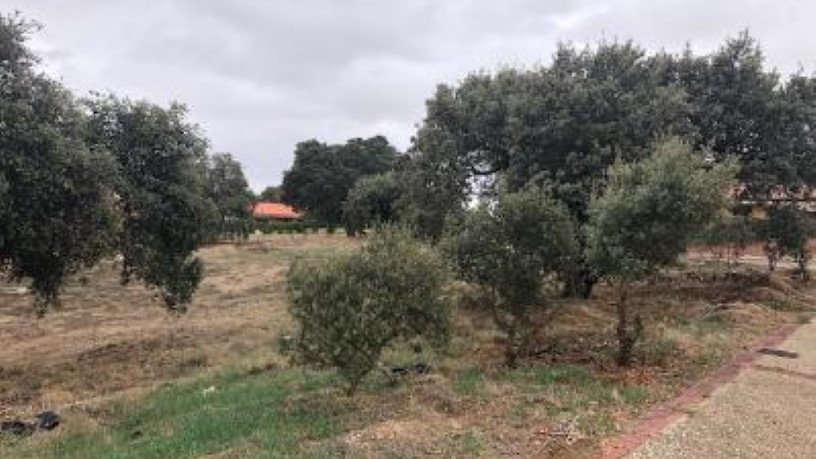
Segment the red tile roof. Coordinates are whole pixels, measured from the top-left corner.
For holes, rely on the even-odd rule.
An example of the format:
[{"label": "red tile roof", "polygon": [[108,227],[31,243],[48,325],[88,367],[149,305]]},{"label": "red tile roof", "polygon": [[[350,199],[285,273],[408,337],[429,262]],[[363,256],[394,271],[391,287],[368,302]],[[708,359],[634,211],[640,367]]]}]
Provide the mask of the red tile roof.
[{"label": "red tile roof", "polygon": [[290,206],[282,203],[263,202],[259,202],[254,205],[252,212],[253,217],[258,218],[264,218],[288,220],[299,219],[303,218],[303,214],[296,211]]}]

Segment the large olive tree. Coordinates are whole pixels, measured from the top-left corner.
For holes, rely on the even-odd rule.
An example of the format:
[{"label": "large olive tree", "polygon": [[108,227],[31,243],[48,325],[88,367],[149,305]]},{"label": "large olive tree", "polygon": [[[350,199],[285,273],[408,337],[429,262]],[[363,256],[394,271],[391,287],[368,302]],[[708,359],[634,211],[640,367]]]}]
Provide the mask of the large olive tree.
[{"label": "large olive tree", "polygon": [[98,150],[110,152],[118,167],[116,191],[122,215],[122,229],[118,246],[124,257],[123,281],[137,278],[158,289],[169,311],[184,311],[201,280],[203,267],[195,252],[206,237],[208,227],[216,214],[213,204],[206,196],[205,183],[207,143],[196,127],[186,120],[186,108],[175,103],[166,109],[146,102],[136,102],[110,96],[94,99],[87,103],[90,114],[89,142]]},{"label": "large olive tree", "polygon": [[36,60],[24,43],[33,26],[17,16],[0,16],[0,274],[16,279],[30,278],[40,314],[57,301],[60,289],[68,275],[94,263],[112,250],[117,222],[113,205],[115,198],[112,179],[116,174],[114,163],[106,153],[89,150],[85,142],[86,123],[82,112],[71,94],[58,83],[35,71]]}]

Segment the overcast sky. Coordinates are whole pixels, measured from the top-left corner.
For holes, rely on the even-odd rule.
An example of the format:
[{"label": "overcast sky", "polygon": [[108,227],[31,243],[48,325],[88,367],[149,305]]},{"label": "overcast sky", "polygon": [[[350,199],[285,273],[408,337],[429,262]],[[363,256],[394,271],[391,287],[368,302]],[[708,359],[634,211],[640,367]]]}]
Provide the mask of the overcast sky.
[{"label": "overcast sky", "polygon": [[745,27],[762,42],[769,65],[787,74],[801,67],[809,74],[816,70],[816,41],[813,36],[816,1],[808,0],[435,0],[128,0],[0,0],[3,12],[18,10],[45,27],[33,37],[32,45],[44,59],[49,72],[80,93],[99,89],[162,103],[175,99],[189,105],[192,119],[203,127],[215,151],[229,151],[239,158],[254,189],[281,182],[282,172],[291,165],[295,143],[312,137],[331,142],[382,134],[404,150],[424,112],[424,102],[438,82],[456,82],[469,72],[481,69],[492,70],[504,65],[531,66],[548,61],[558,40],[584,44],[604,39],[632,39],[648,49],[680,50],[688,41],[697,52],[709,52]]}]

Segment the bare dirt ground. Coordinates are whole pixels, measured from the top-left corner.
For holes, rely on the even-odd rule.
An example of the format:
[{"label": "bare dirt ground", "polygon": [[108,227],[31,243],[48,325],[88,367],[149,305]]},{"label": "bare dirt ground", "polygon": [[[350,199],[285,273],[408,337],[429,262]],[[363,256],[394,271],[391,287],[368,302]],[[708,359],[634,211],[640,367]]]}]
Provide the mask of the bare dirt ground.
[{"label": "bare dirt ground", "polygon": [[[434,372],[390,386],[377,374],[354,400],[336,402],[352,410],[344,434],[314,446],[346,450],[350,457],[542,457],[583,458],[596,456],[603,440],[633,426],[638,417],[657,403],[667,399],[769,331],[786,324],[802,322],[811,316],[814,302],[809,287],[798,285],[783,271],[770,278],[755,267],[726,275],[707,265],[694,265],[640,284],[632,296],[635,311],[643,316],[646,332],[632,369],[619,369],[614,364],[614,310],[609,289],[601,284],[591,300],[556,300],[561,313],[552,325],[539,327],[535,351],[517,371],[503,367],[503,341],[488,316],[471,309],[468,289],[457,289],[460,300],[450,353],[433,362]],[[193,378],[231,368],[269,370],[289,365],[276,349],[277,337],[292,326],[285,304],[285,272],[296,256],[316,258],[355,247],[359,242],[340,235],[285,235],[268,237],[239,246],[223,245],[201,250],[206,267],[206,278],[187,315],[170,317],[150,292],[139,285],[121,286],[114,268],[108,263],[71,281],[64,294],[62,308],[37,320],[29,298],[6,288],[0,298],[0,419],[28,416],[44,409],[68,410],[74,407],[95,407],[125,395],[136,397],[165,382]],[[89,408],[83,414],[93,419],[97,412]]]}]

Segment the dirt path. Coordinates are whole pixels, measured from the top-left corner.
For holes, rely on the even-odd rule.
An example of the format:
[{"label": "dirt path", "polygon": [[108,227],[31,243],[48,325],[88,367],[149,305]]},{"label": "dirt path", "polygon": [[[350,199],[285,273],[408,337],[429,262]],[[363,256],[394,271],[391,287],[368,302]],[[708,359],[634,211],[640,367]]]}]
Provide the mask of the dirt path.
[{"label": "dirt path", "polygon": [[[699,401],[686,399],[691,403],[679,403],[669,408],[682,414],[655,436],[624,457],[628,459],[719,458],[803,458],[816,457],[816,322],[801,327],[786,339],[774,345],[773,349],[792,352],[796,355],[780,356],[761,354],[757,359],[744,359],[733,368],[740,371],[733,380],[717,388],[708,396]],[[647,421],[639,429],[648,431],[650,425]],[[613,453],[606,457],[620,457]]]}]

